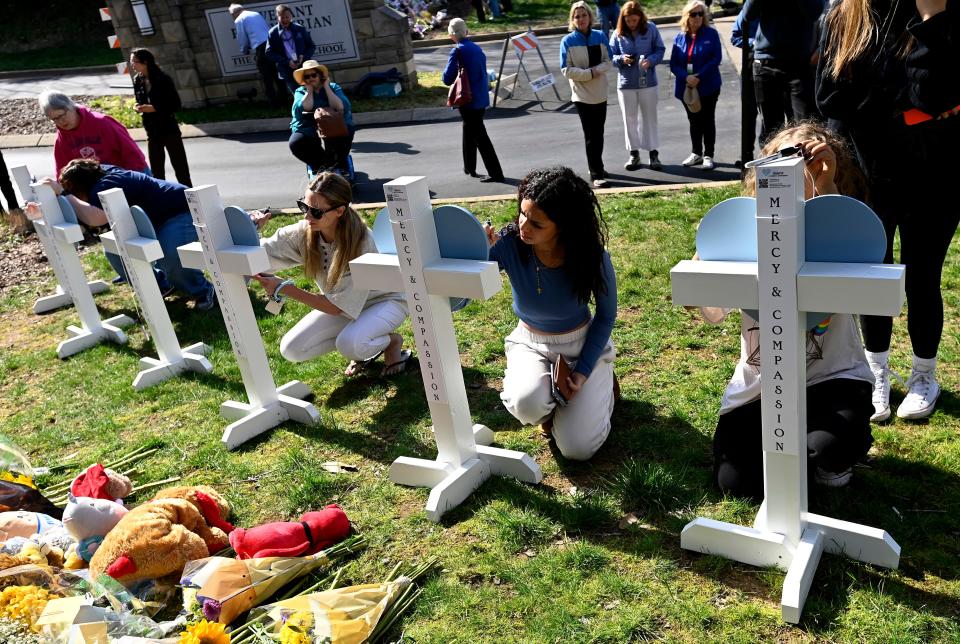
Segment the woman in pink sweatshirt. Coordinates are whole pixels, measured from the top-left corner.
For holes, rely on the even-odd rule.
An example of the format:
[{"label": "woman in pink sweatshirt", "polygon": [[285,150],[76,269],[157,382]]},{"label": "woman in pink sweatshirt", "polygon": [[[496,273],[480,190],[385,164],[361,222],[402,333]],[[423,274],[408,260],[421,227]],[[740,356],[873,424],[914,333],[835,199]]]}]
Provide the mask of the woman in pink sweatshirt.
[{"label": "woman in pink sweatshirt", "polygon": [[111,117],[78,105],[65,94],[48,90],[39,95],[40,110],[57,126],[57,138],[54,145],[55,162],[57,174],[73,159],[96,159],[103,163],[117,166],[124,169],[151,174],[143,153],[123,126]]}]

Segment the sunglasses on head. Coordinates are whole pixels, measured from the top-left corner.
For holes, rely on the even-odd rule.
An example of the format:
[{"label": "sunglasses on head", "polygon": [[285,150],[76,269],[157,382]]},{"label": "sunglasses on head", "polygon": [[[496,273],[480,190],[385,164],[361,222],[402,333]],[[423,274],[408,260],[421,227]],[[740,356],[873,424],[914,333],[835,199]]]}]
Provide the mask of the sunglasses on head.
[{"label": "sunglasses on head", "polygon": [[323,210],[310,206],[300,199],[296,203],[302,213],[309,216],[314,219],[320,219],[327,213],[337,209],[341,206],[336,206]]},{"label": "sunglasses on head", "polygon": [[705,13],[702,11],[694,11],[696,12],[692,12],[688,15],[691,17],[704,17]]}]

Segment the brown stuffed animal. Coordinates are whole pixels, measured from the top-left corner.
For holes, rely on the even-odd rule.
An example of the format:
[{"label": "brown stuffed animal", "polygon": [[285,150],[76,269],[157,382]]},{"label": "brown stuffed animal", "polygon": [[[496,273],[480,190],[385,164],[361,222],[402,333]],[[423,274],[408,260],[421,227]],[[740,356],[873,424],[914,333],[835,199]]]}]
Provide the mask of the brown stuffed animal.
[{"label": "brown stuffed animal", "polygon": [[230,513],[230,507],[227,501],[212,487],[204,485],[196,486],[182,486],[166,488],[157,493],[153,499],[180,498],[191,502],[201,513],[209,526],[218,528],[228,535],[234,529],[233,525],[225,521],[225,517]]},{"label": "brown stuffed animal", "polygon": [[90,574],[94,580],[103,572],[127,586],[143,579],[153,579],[180,574],[188,561],[203,558],[228,546],[227,532],[233,527],[222,518],[230,510],[227,503],[214,489],[204,486],[163,489],[153,500],[131,510],[107,535],[90,562]]}]

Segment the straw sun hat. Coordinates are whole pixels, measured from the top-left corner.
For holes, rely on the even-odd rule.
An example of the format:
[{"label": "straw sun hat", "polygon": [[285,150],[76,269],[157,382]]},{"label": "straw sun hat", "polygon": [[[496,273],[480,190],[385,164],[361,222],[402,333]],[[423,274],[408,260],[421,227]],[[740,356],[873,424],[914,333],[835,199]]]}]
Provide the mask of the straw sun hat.
[{"label": "straw sun hat", "polygon": [[328,69],[325,65],[321,64],[314,60],[306,60],[299,69],[293,71],[293,76],[297,83],[302,85],[303,81],[302,77],[304,72],[311,69],[315,69],[324,77],[329,78],[329,74]]}]

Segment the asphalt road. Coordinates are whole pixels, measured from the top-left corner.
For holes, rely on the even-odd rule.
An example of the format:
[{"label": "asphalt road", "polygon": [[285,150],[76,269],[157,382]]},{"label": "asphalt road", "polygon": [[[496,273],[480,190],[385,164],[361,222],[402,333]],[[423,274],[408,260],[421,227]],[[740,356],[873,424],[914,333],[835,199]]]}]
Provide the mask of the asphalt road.
[{"label": "asphalt road", "polygon": [[[545,59],[561,84],[561,103],[549,89],[541,95],[553,99],[541,106],[526,100],[535,98],[521,83],[516,100],[506,101],[509,106],[525,105],[524,110],[513,107],[488,111],[487,126],[507,178],[506,184],[483,184],[462,174],[460,121],[452,121],[366,127],[357,132],[352,153],[359,176],[354,199],[358,203],[383,201],[382,184],[401,175],[426,175],[434,197],[468,197],[511,193],[522,176],[532,168],[559,163],[569,165],[587,178],[586,160],[578,117],[566,99],[570,94],[558,72],[560,36],[541,38]],[[721,67],[724,83],[717,111],[716,171],[683,168],[678,164],[690,151],[687,121],[680,102],[673,97],[673,81],[666,66],[658,67],[660,154],[665,169],[657,173],[645,168],[631,173],[621,169],[626,157],[622,121],[616,98],[616,74],[610,71],[610,93],[606,122],[604,160],[613,186],[644,185],[739,178],[739,172],[734,165],[739,153],[739,78],[730,58],[725,57]],[[284,132],[185,139],[194,185],[217,183],[224,202],[245,207],[290,207],[306,185],[305,170],[288,151]],[[3,151],[8,167],[25,163],[37,177],[53,173],[52,148],[23,148]],[[442,69],[449,47],[416,50],[417,67],[423,70]],[[484,43],[489,68],[497,68],[503,43]],[[542,75],[539,58],[526,58],[532,78]],[[666,26],[661,31],[668,48],[676,29]],[[503,73],[510,74],[517,68],[511,52]],[[168,164],[168,178],[174,178]]]}]

